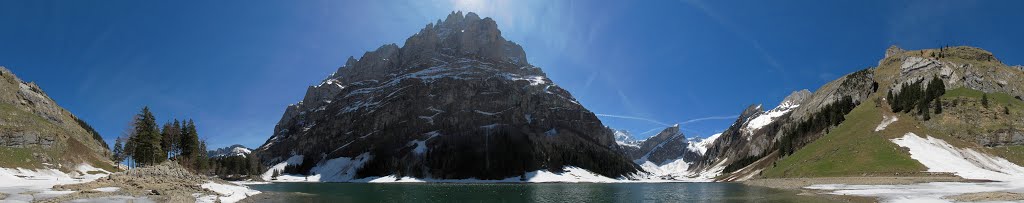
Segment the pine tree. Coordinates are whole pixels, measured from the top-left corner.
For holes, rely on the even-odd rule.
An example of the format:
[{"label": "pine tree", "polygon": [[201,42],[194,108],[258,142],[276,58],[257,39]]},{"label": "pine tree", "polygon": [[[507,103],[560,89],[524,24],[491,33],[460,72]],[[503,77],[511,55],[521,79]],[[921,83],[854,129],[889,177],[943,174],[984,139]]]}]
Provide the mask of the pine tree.
[{"label": "pine tree", "polygon": [[151,165],[159,163],[166,159],[166,155],[162,155],[160,130],[156,123],[155,118],[148,107],[144,107],[135,123],[135,133],[137,142],[137,146],[135,148],[135,157],[136,161],[143,165]]},{"label": "pine tree", "polygon": [[1004,106],[1004,112],[1006,115],[1010,115],[1010,111],[1008,107]]},{"label": "pine tree", "polygon": [[171,126],[173,130],[171,134],[170,143],[171,141],[171,149],[170,149],[172,156],[176,156],[180,154],[181,152],[180,140],[182,135],[182,130],[181,123],[178,119],[174,119],[174,121]]},{"label": "pine tree", "polygon": [[171,147],[171,132],[172,130],[171,124],[172,123],[168,122],[163,125],[161,133],[161,140],[160,145],[164,152],[163,157],[168,157],[171,155],[169,154]]},{"label": "pine tree", "polygon": [[203,141],[199,141],[197,152],[199,152],[196,156],[197,165],[195,170],[200,171],[205,171],[210,168],[209,167],[209,162],[206,145],[206,141],[205,140]]},{"label": "pine tree", "polygon": [[923,100],[922,101],[918,103],[917,110],[918,108],[918,114],[925,120],[930,120],[930,117],[929,104],[927,101]]},{"label": "pine tree", "polygon": [[935,114],[942,114],[943,111],[942,102],[941,98],[938,98],[935,102]]},{"label": "pine tree", "polygon": [[136,150],[137,142],[137,137],[130,133],[127,139],[129,140],[125,143],[125,145],[123,153],[126,160],[128,161],[127,166],[130,168],[134,167],[134,163],[136,159],[137,159],[135,154]]},{"label": "pine tree", "polygon": [[179,151],[179,146],[180,142],[181,132],[180,122],[176,119],[173,123],[169,122],[165,123],[163,127],[161,145],[168,157],[172,157],[176,156]]},{"label": "pine tree", "polygon": [[982,100],[982,104],[984,108],[989,108],[989,100],[987,94],[983,94]]},{"label": "pine tree", "polygon": [[119,139],[115,139],[115,143],[114,145],[113,152],[112,161],[116,163],[120,163],[123,159],[124,155],[124,148],[122,139],[118,138]]},{"label": "pine tree", "polygon": [[179,147],[181,148],[180,160],[182,165],[190,168],[195,169],[195,164],[197,163],[195,158],[199,152],[198,151],[199,146],[197,133],[195,129],[194,121],[190,119],[189,120],[182,122],[182,132],[180,138],[180,143]]}]

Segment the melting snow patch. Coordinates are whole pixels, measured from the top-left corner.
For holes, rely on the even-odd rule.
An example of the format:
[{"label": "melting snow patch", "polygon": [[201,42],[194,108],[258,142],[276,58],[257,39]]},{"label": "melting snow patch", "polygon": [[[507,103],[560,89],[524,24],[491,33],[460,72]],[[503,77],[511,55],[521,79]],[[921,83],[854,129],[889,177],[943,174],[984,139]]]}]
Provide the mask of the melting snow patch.
[{"label": "melting snow patch", "polygon": [[512,183],[519,182],[542,183],[564,182],[569,183],[587,182],[590,183],[606,183],[629,182],[628,180],[624,180],[609,178],[578,167],[571,166],[563,167],[563,172],[552,172],[545,170],[541,170],[530,172],[518,177],[511,177],[499,180],[460,179],[434,179],[428,178],[420,179],[409,177],[402,177],[390,176],[369,178],[353,180],[353,182],[385,183],[406,183],[429,182],[460,183]]},{"label": "melting snow patch", "polygon": [[474,110],[474,112],[484,115],[492,116],[497,114],[499,113],[486,112],[478,110]]},{"label": "melting snow patch", "polygon": [[30,202],[64,195],[76,192],[77,191],[52,191],[53,185],[75,184],[79,183],[90,182],[102,177],[109,175],[105,173],[95,174],[88,174],[89,171],[106,171],[84,164],[76,166],[76,171],[69,173],[65,173],[55,169],[41,169],[33,170],[18,168],[14,169],[0,168],[0,193],[8,194],[5,201],[20,202]]},{"label": "melting snow patch", "polygon": [[885,202],[954,202],[943,197],[972,193],[989,192],[1013,190],[1021,190],[1023,185],[1005,182],[973,183],[943,182],[933,182],[931,183],[926,183],[906,185],[852,185],[836,184],[814,185],[805,188],[809,189],[824,190],[834,191],[830,194],[843,195],[870,196],[880,198]]},{"label": "melting snow patch", "polygon": [[257,190],[253,190],[245,186],[229,184],[223,184],[211,182],[206,183],[200,186],[205,189],[208,189],[217,193],[220,194],[219,200],[223,203],[230,203],[237,202],[247,197],[261,193]]},{"label": "melting snow patch", "polygon": [[875,128],[875,132],[876,132],[884,130],[887,126],[899,120],[897,116],[883,116],[883,121]]},{"label": "melting snow patch", "polygon": [[[146,203],[156,202],[151,200],[147,197],[135,197],[118,195],[116,196],[111,196],[95,198],[87,199],[81,199],[68,201],[74,203],[80,203],[111,202],[109,203],[117,202],[123,202]],[[208,201],[212,203],[216,201]],[[199,202],[198,200],[197,198],[197,202]]]},{"label": "melting snow patch", "polygon": [[494,123],[496,124],[492,124],[481,126],[479,127],[482,128],[489,130],[492,130],[500,125],[502,124],[500,124]]},{"label": "melting snow patch", "polygon": [[272,180],[272,176],[274,171],[278,171],[279,172],[283,171],[286,166],[289,165],[298,165],[302,163],[303,157],[302,155],[296,155],[289,158],[285,161],[277,164],[271,167],[264,173],[261,176],[263,180]]},{"label": "melting snow patch", "polygon": [[120,190],[122,188],[116,187],[101,187],[103,188],[99,188],[93,189],[93,191],[104,192],[115,192]]},{"label": "melting snow patch", "polygon": [[964,178],[973,179],[993,180],[998,182],[938,182],[903,185],[852,185],[836,184],[814,185],[805,188],[832,191],[831,194],[844,195],[871,196],[880,198],[886,202],[953,202],[945,197],[973,193],[1009,191],[1014,192],[1024,191],[1024,168],[1001,158],[981,153],[972,149],[963,149],[955,147],[944,141],[930,136],[923,138],[913,133],[908,133],[902,137],[890,140],[899,146],[908,148],[912,157],[928,168],[927,172],[945,172],[952,173]]},{"label": "melting snow patch", "polygon": [[1005,159],[981,153],[971,149],[960,149],[953,146],[942,140],[929,136],[925,138],[920,137],[913,133],[909,133],[902,137],[890,140],[899,146],[909,148],[911,157],[927,167],[929,172],[944,172],[953,173],[963,178],[1004,181],[1015,180],[1024,180],[1024,167],[1019,166],[1010,162]]},{"label": "melting snow patch", "polygon": [[558,134],[557,129],[554,128],[550,129],[551,130],[545,132],[545,135],[550,136],[556,136]]}]

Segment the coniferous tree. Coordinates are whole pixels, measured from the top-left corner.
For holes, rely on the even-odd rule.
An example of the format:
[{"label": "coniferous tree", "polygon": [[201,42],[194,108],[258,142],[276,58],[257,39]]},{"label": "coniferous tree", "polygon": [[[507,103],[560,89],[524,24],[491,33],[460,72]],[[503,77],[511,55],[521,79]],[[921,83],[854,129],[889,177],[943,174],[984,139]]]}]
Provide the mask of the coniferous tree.
[{"label": "coniferous tree", "polygon": [[172,130],[171,123],[167,122],[163,126],[161,130],[161,140],[160,145],[163,150],[164,154],[161,154],[165,157],[167,157],[171,154],[169,154],[171,147],[171,133],[170,131]]},{"label": "coniferous tree", "polygon": [[179,122],[175,119],[174,123],[168,122],[164,124],[163,130],[161,134],[162,136],[161,145],[168,157],[174,157],[179,150],[177,149],[180,142],[181,130]]},{"label": "coniferous tree", "polygon": [[148,107],[144,107],[142,111],[139,115],[135,125],[135,134],[137,138],[137,145],[135,148],[135,155],[136,161],[143,165],[151,165],[159,163],[166,159],[166,155],[162,152],[161,145],[161,139],[159,127],[156,123],[155,118]]},{"label": "coniferous tree", "polygon": [[181,123],[178,119],[174,119],[174,121],[171,126],[173,130],[170,139],[171,144],[171,149],[170,149],[172,156],[176,156],[180,154],[181,152],[181,145],[180,147],[181,142],[180,141],[183,133]]},{"label": "coniferous tree", "polygon": [[983,93],[982,101],[981,101],[984,108],[989,108],[989,100],[987,94],[988,93],[984,94]]},{"label": "coniferous tree", "polygon": [[206,145],[206,141],[205,140],[203,141],[199,141],[197,152],[199,152],[195,157],[197,165],[196,164],[195,170],[202,172],[207,171],[208,168],[209,170],[209,162]]},{"label": "coniferous tree", "polygon": [[1010,115],[1010,111],[1008,107],[1004,106],[1004,114],[1009,115]]},{"label": "coniferous tree", "polygon": [[113,151],[112,161],[118,164],[122,161],[123,161],[124,153],[124,146],[122,139],[118,138],[119,139],[115,139],[115,142],[114,147],[112,153]]},{"label": "coniferous tree", "polygon": [[198,135],[193,120],[189,119],[182,124],[182,131],[180,147],[181,149],[181,154],[180,154],[182,165],[187,166],[192,169],[196,169],[197,162],[196,157],[200,154],[205,154],[205,152],[199,151],[199,144]]},{"label": "coniferous tree", "polygon": [[941,98],[938,98],[935,102],[935,114],[942,114],[943,111],[942,102]]},{"label": "coniferous tree", "polygon": [[137,159],[135,155],[137,143],[137,137],[132,134],[130,134],[127,139],[128,140],[125,144],[124,151],[123,153],[127,161],[128,161],[127,166],[130,168],[134,167],[135,160]]}]

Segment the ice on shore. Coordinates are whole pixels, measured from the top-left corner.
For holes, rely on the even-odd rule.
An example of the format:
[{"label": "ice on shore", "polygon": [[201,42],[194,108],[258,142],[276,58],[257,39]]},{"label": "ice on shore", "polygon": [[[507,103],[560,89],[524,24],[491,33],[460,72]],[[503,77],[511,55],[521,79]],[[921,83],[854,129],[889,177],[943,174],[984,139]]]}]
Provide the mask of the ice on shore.
[{"label": "ice on shore", "polygon": [[104,173],[89,174],[90,171],[107,171],[84,164],[76,166],[76,171],[69,173],[65,173],[55,169],[46,169],[0,168],[0,192],[8,196],[4,199],[0,200],[4,202],[29,202],[52,198],[74,192],[75,191],[56,191],[52,190],[53,185],[73,184],[89,182],[108,175]]},{"label": "ice on shore", "polygon": [[927,172],[946,172],[968,179],[989,180],[997,182],[938,182],[903,185],[854,185],[836,184],[814,185],[805,188],[810,189],[827,190],[834,194],[878,197],[887,202],[953,202],[947,197],[963,194],[1006,191],[1019,193],[1024,191],[1024,168],[1002,158],[982,153],[972,149],[964,149],[953,146],[943,140],[929,136],[921,137],[913,133],[909,133],[901,137],[890,140],[894,143],[909,150],[911,157],[927,167]]},{"label": "ice on shore", "polygon": [[[228,184],[224,184],[212,182],[209,182],[201,185],[202,188],[211,190],[219,194],[220,196],[218,199],[223,203],[232,203],[237,202],[247,197],[261,193],[261,192],[249,188],[241,185]],[[197,197],[197,202],[208,199],[210,199],[209,196],[203,196],[201,197]]]}]

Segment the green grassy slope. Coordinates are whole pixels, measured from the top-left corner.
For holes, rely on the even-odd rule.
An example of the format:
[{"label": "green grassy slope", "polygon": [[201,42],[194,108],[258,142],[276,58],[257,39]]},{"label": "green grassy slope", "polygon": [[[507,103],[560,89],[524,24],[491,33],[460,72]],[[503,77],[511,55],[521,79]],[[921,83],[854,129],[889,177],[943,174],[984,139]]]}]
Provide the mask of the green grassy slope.
[{"label": "green grassy slope", "polygon": [[[924,166],[909,157],[907,153],[888,140],[904,133],[898,133],[906,130],[909,125],[899,125],[898,121],[882,132],[874,132],[875,127],[882,121],[882,110],[872,102],[865,102],[857,107],[846,116],[847,120],[832,130],[824,136],[792,154],[776,162],[774,166],[765,170],[763,176],[767,178],[798,177],[826,177],[876,175],[889,175],[899,173],[912,173],[925,170]],[[901,118],[902,121],[910,118]]]}]

